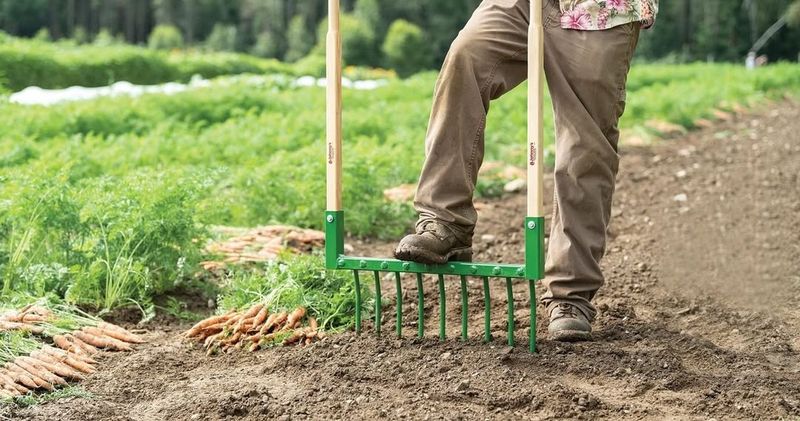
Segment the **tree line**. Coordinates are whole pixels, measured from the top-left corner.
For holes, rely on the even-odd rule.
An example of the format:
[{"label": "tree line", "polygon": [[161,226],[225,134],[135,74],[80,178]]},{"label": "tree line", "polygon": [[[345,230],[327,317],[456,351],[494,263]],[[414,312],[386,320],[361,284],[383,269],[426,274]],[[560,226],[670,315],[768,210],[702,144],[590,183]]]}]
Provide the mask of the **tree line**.
[{"label": "tree line", "polygon": [[[13,35],[29,37],[38,36],[53,39],[71,38],[87,43],[98,37],[112,37],[129,43],[171,47],[194,46],[243,52],[288,61],[296,61],[319,52],[327,4],[326,0],[0,0],[0,29]],[[759,53],[768,55],[771,60],[797,60],[800,47],[800,28],[793,24],[800,20],[800,0],[662,0],[660,13],[655,29],[644,32],[638,50],[639,56],[649,60],[666,59],[677,61],[741,61],[765,30],[787,15],[789,24],[776,33]],[[443,59],[452,40],[481,0],[341,0],[346,15],[343,19],[343,34],[348,64],[373,66],[408,67],[407,71],[437,67]]]}]

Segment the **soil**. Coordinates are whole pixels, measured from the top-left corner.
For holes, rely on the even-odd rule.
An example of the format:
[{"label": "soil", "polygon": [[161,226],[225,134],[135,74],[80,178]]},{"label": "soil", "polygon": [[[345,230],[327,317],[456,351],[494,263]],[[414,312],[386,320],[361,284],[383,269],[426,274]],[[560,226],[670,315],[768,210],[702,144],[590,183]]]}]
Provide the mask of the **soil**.
[{"label": "soil", "polygon": [[[547,340],[544,314],[538,314],[539,354],[505,346],[505,282],[493,282],[493,343],[482,344],[482,297],[480,280],[470,280],[470,342],[459,342],[460,307],[457,280],[447,281],[448,325],[451,338],[441,344],[437,339],[437,295],[433,279],[426,283],[427,337],[415,340],[416,290],[412,278],[404,281],[404,340],[393,337],[394,307],[384,308],[383,337],[376,337],[369,323],[362,335],[339,334],[307,348],[280,348],[258,353],[210,357],[180,340],[181,324],[153,325],[145,336],[152,342],[133,354],[107,356],[104,369],[82,384],[94,398],[69,398],[35,407],[0,409],[0,418],[43,420],[108,420],[427,419],[800,419],[800,254],[800,103],[784,102],[651,147],[624,147],[604,269],[608,282],[595,299],[599,310],[592,343],[564,344]],[[514,262],[522,257],[521,218],[524,214],[524,196],[512,195],[481,204],[476,260]],[[526,344],[530,304],[525,284],[515,285],[517,342]],[[387,256],[392,244],[354,241],[356,251]],[[384,282],[385,303],[393,302],[393,282]]]}]

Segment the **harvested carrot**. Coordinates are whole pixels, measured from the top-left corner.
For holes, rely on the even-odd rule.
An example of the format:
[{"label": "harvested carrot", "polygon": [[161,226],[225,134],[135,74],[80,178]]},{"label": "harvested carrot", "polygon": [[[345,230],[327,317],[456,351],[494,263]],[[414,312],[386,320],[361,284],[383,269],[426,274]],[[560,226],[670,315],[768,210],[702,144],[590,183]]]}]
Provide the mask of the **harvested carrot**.
[{"label": "harvested carrot", "polygon": [[141,344],[146,343],[146,341],[123,328],[119,326],[104,322],[99,322],[97,327],[103,331],[105,335],[116,339],[125,342],[137,344]]},{"label": "harvested carrot", "polygon": [[22,373],[12,369],[8,366],[4,364],[4,374],[8,377],[12,379],[15,383],[20,384],[24,386],[29,389],[36,389],[39,387],[27,373]]},{"label": "harvested carrot", "polygon": [[82,331],[96,337],[104,338],[109,341],[115,344],[118,349],[126,350],[128,349],[133,350],[127,343],[123,341],[107,335],[107,331],[103,330],[99,328],[87,326],[82,328]]},{"label": "harvested carrot", "polygon": [[283,341],[283,345],[289,345],[294,344],[303,339],[305,339],[306,330],[305,328],[301,328],[296,330],[288,337]]},{"label": "harvested carrot", "polygon": [[278,330],[281,325],[287,320],[288,316],[287,312],[280,312],[272,321],[271,323],[265,323],[265,324],[260,331],[261,334],[267,333],[271,330]]},{"label": "harvested carrot", "polygon": [[88,355],[95,355],[100,353],[100,349],[75,336],[74,333],[65,335],[68,339],[74,343],[84,351]]},{"label": "harvested carrot", "polygon": [[18,321],[4,320],[0,320],[0,332],[5,331],[9,331],[16,330],[25,331],[37,334],[42,334],[45,328]]},{"label": "harvested carrot", "polygon": [[31,357],[41,364],[47,369],[57,375],[63,378],[68,378],[80,381],[86,379],[82,374],[75,369],[66,364],[61,362],[46,354],[38,351],[31,352]]},{"label": "harvested carrot", "polygon": [[56,335],[52,338],[55,345],[59,348],[67,352],[79,355],[86,355],[85,351],[84,351],[75,344],[69,340],[66,336],[60,335]]},{"label": "harvested carrot", "polygon": [[288,317],[286,322],[286,326],[283,328],[286,330],[295,328],[296,326],[305,315],[307,310],[303,307],[299,307],[293,311]]},{"label": "harvested carrot", "polygon": [[0,383],[7,385],[13,388],[22,394],[28,393],[29,391],[27,388],[19,384],[15,379],[8,375],[6,371],[2,370],[4,371],[0,371]]},{"label": "harvested carrot", "polygon": [[309,326],[313,332],[318,330],[318,323],[316,319],[317,318],[311,317],[309,320]]},{"label": "harvested carrot", "polygon": [[243,319],[247,319],[255,317],[264,307],[264,304],[259,303],[254,305],[248,310],[248,311],[244,313],[242,317]]},{"label": "harvested carrot", "polygon": [[215,316],[202,321],[193,326],[190,330],[186,332],[185,337],[192,337],[196,335],[206,328],[210,326],[215,325],[220,323],[224,323],[231,319],[233,315],[231,314],[224,314],[226,315]]},{"label": "harvested carrot", "polygon": [[45,368],[35,363],[35,360],[24,356],[19,356],[14,361],[15,364],[23,368],[30,373],[43,379],[49,383],[55,385],[68,385],[68,383],[62,378],[49,371]]},{"label": "harvested carrot", "polygon": [[47,321],[47,318],[43,316],[36,314],[30,314],[26,313],[21,316],[21,322],[26,323],[34,323],[43,322]]},{"label": "harvested carrot", "polygon": [[40,350],[44,352],[58,358],[62,360],[65,358],[73,358],[91,365],[97,364],[97,361],[88,356],[84,355],[80,355],[68,352],[61,349],[52,347],[48,345],[44,345]]},{"label": "harvested carrot", "polygon": [[0,399],[9,399],[13,398],[19,394],[13,393],[4,388],[0,388]]},{"label": "harvested carrot", "polygon": [[10,370],[26,376],[30,378],[35,384],[35,388],[43,388],[49,391],[54,391],[54,386],[50,383],[36,374],[32,373],[21,366],[15,363],[6,363],[6,368]]},{"label": "harvested carrot", "polygon": [[265,305],[255,317],[253,323],[251,330],[257,330],[261,328],[262,324],[266,321],[270,314],[268,309]]},{"label": "harvested carrot", "polygon": [[97,336],[86,331],[75,331],[73,333],[76,338],[92,346],[99,348],[116,350],[121,351],[134,351],[131,347],[125,343],[114,339],[102,336]]},{"label": "harvested carrot", "polygon": [[210,336],[205,339],[204,343],[204,347],[207,349],[221,336],[221,332]]},{"label": "harvested carrot", "polygon": [[248,329],[249,331],[249,327],[253,325],[255,315],[254,317],[247,318],[243,318],[234,326],[233,331],[236,332],[240,332],[245,333]]}]

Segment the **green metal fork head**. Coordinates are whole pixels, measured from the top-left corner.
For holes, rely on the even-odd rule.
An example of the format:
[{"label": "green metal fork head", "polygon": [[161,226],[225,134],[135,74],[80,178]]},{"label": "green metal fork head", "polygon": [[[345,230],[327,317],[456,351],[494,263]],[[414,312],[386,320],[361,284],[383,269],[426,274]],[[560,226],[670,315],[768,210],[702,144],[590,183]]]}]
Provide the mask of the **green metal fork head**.
[{"label": "green metal fork head", "polygon": [[482,278],[484,305],[484,342],[492,342],[491,327],[491,298],[489,284],[491,278],[506,279],[507,306],[508,310],[507,337],[509,346],[515,346],[515,331],[513,279],[528,279],[531,310],[530,317],[529,349],[533,353],[536,349],[536,302],[535,281],[542,278],[543,270],[543,218],[527,218],[525,222],[526,241],[525,264],[520,265],[454,262],[443,265],[431,265],[388,259],[349,257],[344,255],[344,215],[342,211],[326,212],[326,266],[330,269],[351,270],[354,276],[356,305],[355,328],[358,334],[362,330],[362,308],[360,271],[373,272],[375,286],[375,330],[380,336],[382,323],[381,273],[394,273],[396,289],[396,333],[398,337],[403,337],[402,284],[402,273],[416,274],[418,300],[417,337],[424,337],[425,329],[424,294],[424,274],[437,275],[439,297],[439,340],[446,340],[446,309],[445,276],[456,276],[460,281],[461,311],[461,340],[468,340],[469,307],[468,302],[468,276]]}]

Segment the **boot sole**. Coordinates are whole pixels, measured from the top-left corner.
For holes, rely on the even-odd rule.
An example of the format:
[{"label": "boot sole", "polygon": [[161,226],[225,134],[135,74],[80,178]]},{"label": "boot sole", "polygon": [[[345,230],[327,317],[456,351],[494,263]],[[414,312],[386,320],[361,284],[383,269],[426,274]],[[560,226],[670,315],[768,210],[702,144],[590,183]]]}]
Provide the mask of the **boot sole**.
[{"label": "boot sole", "polygon": [[563,342],[574,342],[591,341],[592,337],[591,332],[582,331],[578,330],[560,330],[553,332],[549,332],[550,339],[554,341]]},{"label": "boot sole", "polygon": [[407,246],[402,249],[396,250],[394,254],[395,258],[405,261],[410,261],[425,264],[444,264],[449,261],[472,262],[472,249],[469,247],[453,249],[445,255],[440,255],[420,248]]}]

